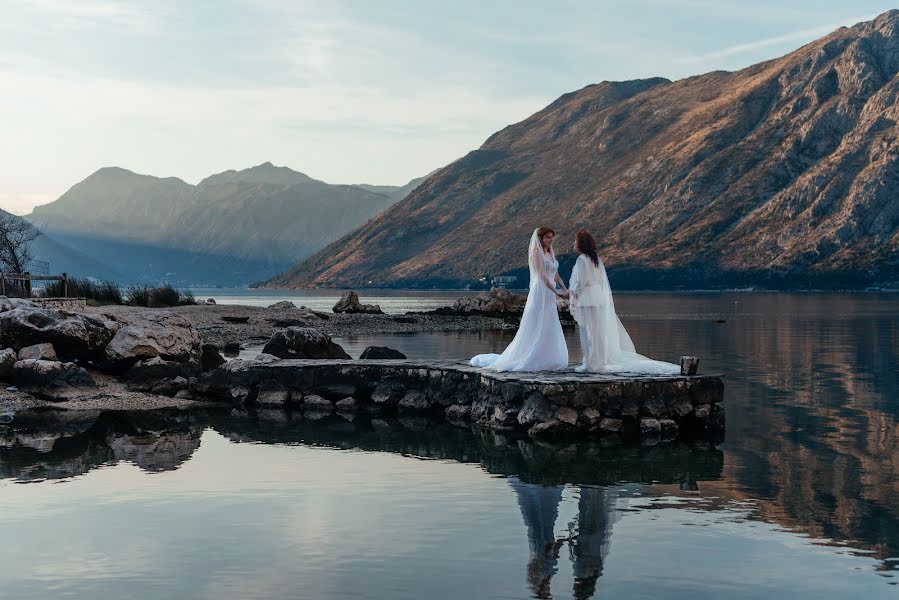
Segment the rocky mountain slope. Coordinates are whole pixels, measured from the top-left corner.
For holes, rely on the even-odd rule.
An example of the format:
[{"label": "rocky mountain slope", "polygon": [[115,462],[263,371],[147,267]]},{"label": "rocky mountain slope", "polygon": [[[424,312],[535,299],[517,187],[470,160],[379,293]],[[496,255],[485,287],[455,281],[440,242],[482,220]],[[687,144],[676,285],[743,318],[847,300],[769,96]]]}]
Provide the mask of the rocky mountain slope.
[{"label": "rocky mountain slope", "polygon": [[195,186],[176,178],[157,178],[117,168],[103,168],[69,190],[55,202],[36,208],[29,219],[63,242],[109,263],[130,279],[164,279],[189,283],[231,284],[244,283],[266,278],[296,263],[361,224],[400,199],[398,186],[387,195],[350,185],[329,185],[287,168],[266,163],[243,171],[228,171],[208,177]]},{"label": "rocky mountain slope", "polygon": [[899,11],[889,11],[874,20],[838,30],[783,57],[734,72],[714,72],[673,82],[663,79],[600,83],[565,95],[531,117],[497,132],[479,148],[434,174],[403,201],[268,284],[275,286],[457,286],[472,283],[481,276],[524,272],[527,240],[535,226],[550,225],[559,231],[558,252],[568,252],[574,233],[583,226],[594,232],[616,287],[706,287],[755,285],[771,287],[854,287],[896,282],[899,277]]}]

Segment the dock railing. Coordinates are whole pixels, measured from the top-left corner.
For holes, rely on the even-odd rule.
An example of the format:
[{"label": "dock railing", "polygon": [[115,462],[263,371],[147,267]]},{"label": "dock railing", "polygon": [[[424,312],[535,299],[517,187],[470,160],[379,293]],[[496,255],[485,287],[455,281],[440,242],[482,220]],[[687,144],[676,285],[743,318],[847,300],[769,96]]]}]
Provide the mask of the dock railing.
[{"label": "dock railing", "polygon": [[21,273],[0,272],[0,295],[6,295],[7,291],[6,287],[7,281],[19,281],[23,282],[25,297],[32,298],[32,281],[58,281],[62,282],[63,297],[68,297],[68,277],[66,272],[59,275],[34,275],[29,272]]}]

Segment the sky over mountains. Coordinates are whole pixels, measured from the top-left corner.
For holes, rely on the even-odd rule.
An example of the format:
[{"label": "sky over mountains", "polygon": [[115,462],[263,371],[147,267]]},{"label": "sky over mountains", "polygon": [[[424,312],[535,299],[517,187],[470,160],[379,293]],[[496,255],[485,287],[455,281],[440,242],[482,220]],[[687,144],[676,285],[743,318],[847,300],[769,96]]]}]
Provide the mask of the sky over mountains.
[{"label": "sky over mountains", "polygon": [[84,174],[110,164],[126,164],[140,172],[173,173],[191,184],[227,165],[258,163],[260,155],[278,164],[296,164],[313,177],[330,182],[353,181],[375,184],[403,182],[454,160],[505,125],[530,115],[563,92],[592,82],[662,75],[673,79],[714,69],[736,69],[784,53],[843,24],[864,20],[891,7],[889,3],[865,0],[731,3],[663,0],[537,3],[512,1],[443,3],[399,1],[386,4],[353,1],[287,3],[264,0],[227,0],[211,3],[69,0],[65,2],[0,0],[0,79],[5,83],[0,103],[0,128],[13,143],[0,147],[0,208],[26,214],[33,205],[53,200]]}]

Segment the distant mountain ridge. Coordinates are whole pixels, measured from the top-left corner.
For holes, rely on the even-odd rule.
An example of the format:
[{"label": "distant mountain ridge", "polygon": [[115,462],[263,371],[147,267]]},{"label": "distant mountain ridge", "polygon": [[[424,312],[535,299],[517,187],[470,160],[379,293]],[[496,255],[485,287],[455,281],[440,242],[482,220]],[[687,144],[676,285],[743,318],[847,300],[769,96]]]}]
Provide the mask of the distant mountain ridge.
[{"label": "distant mountain ridge", "polygon": [[494,134],[478,149],[438,171],[401,202],[270,282],[269,286],[381,287],[458,287],[474,283],[482,276],[525,272],[526,243],[533,228],[549,224],[559,231],[558,253],[567,253],[575,231],[585,226],[595,234],[616,287],[648,288],[765,287],[855,287],[899,285],[899,13],[891,10],[872,21],[840,29],[785,56],[733,72],[713,72],[672,82],[662,78],[596,84],[564,95],[534,115]]},{"label": "distant mountain ridge", "polygon": [[265,163],[240,171],[232,170],[212,175],[194,186],[174,177],[162,178],[139,174],[117,167],[102,168],[76,185],[54,202],[37,207],[27,218],[44,229],[50,236],[102,260],[131,280],[166,280],[190,284],[244,284],[264,279],[296,263],[384,210],[405,195],[404,188],[394,187],[389,194],[370,191],[358,186],[328,184],[287,168]]}]

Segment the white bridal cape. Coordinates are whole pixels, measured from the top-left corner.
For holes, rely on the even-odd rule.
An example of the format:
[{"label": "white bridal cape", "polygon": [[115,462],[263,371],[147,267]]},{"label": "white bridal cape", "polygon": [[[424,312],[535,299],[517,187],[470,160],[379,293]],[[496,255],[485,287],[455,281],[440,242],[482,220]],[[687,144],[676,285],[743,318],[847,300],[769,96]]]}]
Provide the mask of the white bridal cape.
[{"label": "white bridal cape", "polygon": [[615,311],[611,290],[604,266],[601,260],[595,265],[589,257],[582,254],[577,259],[570,281],[570,312],[578,324],[584,361],[578,371],[654,374],[677,374],[680,370],[678,365],[651,359],[636,353],[634,344],[622,324]]},{"label": "white bridal cape", "polygon": [[530,278],[529,291],[519,328],[514,338],[501,355],[493,354],[478,355],[471,359],[470,365],[498,371],[526,371],[562,370],[568,367],[568,351],[558,314],[555,291],[555,278],[558,268],[558,262],[553,254],[546,256],[535,229],[529,245],[529,262]]}]

